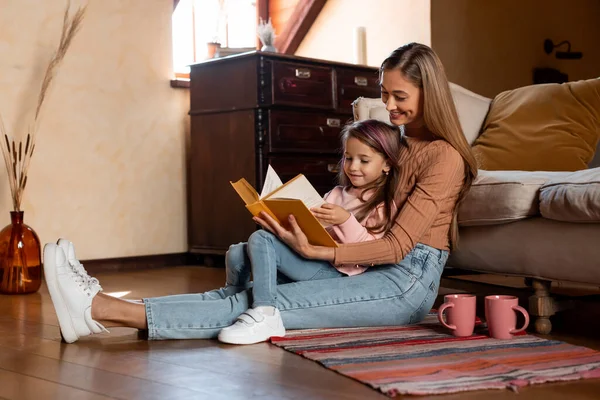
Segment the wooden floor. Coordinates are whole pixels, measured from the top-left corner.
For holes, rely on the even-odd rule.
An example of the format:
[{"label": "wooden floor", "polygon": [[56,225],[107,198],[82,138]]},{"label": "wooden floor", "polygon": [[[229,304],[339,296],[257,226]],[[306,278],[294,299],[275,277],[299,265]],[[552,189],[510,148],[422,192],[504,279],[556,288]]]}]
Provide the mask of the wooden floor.
[{"label": "wooden floor", "polygon": [[[46,287],[42,287],[37,294],[22,296],[0,296],[0,399],[11,399],[180,399],[387,399],[375,390],[286,351],[265,343],[249,346],[227,346],[211,340],[167,341],[150,342],[138,339],[137,330],[113,327],[111,334],[96,335],[69,345],[61,343],[57,321]],[[224,270],[215,268],[182,267],[167,269],[97,275],[106,292],[132,299],[153,296],[204,291],[221,285],[224,280]],[[543,385],[522,389],[518,399],[585,399],[600,398],[600,380],[588,380],[571,383]],[[419,398],[454,399],[513,399],[517,394],[505,390]],[[600,336],[596,331],[589,336],[569,333],[557,334],[551,337],[600,349]]]}]

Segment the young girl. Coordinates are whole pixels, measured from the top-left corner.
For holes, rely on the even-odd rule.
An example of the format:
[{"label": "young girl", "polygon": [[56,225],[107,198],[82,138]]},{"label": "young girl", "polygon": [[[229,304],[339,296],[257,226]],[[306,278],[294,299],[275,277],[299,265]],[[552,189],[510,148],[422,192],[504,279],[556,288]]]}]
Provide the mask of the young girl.
[{"label": "young girl", "polygon": [[[352,243],[378,239],[391,227],[397,210],[393,200],[397,185],[399,173],[400,135],[398,129],[377,120],[366,120],[346,126],[342,132],[342,143],[344,154],[338,179],[341,184],[325,195],[324,199],[327,203],[311,211],[320,221],[329,225],[327,230],[338,243]],[[257,231],[250,236],[247,244],[233,245],[226,256],[227,284],[221,293],[212,293],[219,297],[232,295],[249,287],[249,272],[247,266],[251,265],[253,280],[253,306],[238,317],[234,324],[221,330],[218,337],[221,342],[236,344],[250,344],[267,340],[272,336],[285,336],[285,330],[277,307],[277,274],[282,281],[302,281],[324,279],[360,274],[366,270],[366,266],[355,264],[333,265],[327,262],[319,262],[298,266],[302,259],[266,231]]]}]

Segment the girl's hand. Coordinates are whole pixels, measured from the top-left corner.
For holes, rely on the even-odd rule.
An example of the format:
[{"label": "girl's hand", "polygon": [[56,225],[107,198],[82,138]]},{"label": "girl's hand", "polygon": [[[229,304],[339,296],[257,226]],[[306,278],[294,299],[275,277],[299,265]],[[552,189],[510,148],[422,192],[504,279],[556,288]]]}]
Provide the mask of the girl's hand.
[{"label": "girl's hand", "polygon": [[339,225],[347,221],[351,214],[346,210],[340,206],[334,204],[326,203],[321,206],[322,207],[310,209],[317,219],[324,223],[332,225]]},{"label": "girl's hand", "polygon": [[291,248],[297,252],[297,253],[306,258],[310,258],[310,251],[311,247],[306,236],[299,227],[293,215],[288,216],[289,227],[284,227],[281,225],[269,215],[262,211],[259,216],[253,218],[253,220],[264,228],[278,237]]}]

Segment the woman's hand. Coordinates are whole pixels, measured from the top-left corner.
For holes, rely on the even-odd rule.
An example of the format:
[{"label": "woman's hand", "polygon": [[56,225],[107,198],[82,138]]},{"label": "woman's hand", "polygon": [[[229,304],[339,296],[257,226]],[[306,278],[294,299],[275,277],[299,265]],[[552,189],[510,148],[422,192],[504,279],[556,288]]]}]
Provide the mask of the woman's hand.
[{"label": "woman's hand", "polygon": [[318,208],[312,208],[311,210],[317,219],[324,223],[332,225],[339,225],[347,221],[351,214],[346,210],[340,206],[333,204],[325,203]]},{"label": "woman's hand", "polygon": [[285,228],[265,212],[261,212],[259,216],[253,218],[254,221],[265,229],[272,233],[285,243],[297,253],[303,257],[309,259],[315,259],[333,262],[335,255],[335,249],[328,247],[311,245],[306,236],[298,225],[293,215],[289,215],[288,220],[289,227]]}]

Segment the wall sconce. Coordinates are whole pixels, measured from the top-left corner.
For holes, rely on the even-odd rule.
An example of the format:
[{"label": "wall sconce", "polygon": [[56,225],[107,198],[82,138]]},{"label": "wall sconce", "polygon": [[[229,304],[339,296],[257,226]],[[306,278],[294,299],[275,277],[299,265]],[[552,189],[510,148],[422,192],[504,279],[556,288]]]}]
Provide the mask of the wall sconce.
[{"label": "wall sconce", "polygon": [[582,59],[582,52],[571,52],[571,46],[570,42],[566,40],[559,43],[555,44],[549,39],[544,39],[544,51],[549,54],[556,48],[561,46],[565,44],[567,45],[567,51],[556,51],[555,55],[557,59]]}]

